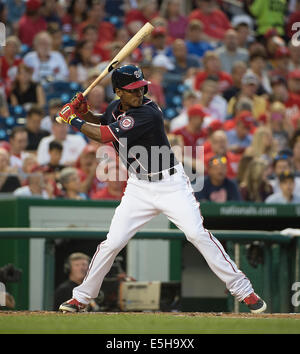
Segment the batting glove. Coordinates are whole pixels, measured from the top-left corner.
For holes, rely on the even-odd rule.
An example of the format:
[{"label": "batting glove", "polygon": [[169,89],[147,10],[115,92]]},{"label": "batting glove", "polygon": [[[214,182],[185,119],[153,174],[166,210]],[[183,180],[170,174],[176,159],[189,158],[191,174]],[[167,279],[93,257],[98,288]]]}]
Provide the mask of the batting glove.
[{"label": "batting glove", "polygon": [[59,115],[63,121],[67,124],[71,125],[75,127],[79,130],[81,130],[82,125],[85,123],[84,121],[77,117],[71,105],[72,104],[67,103],[69,104],[64,105],[60,112],[59,111]]},{"label": "batting glove", "polygon": [[83,115],[89,112],[89,106],[87,100],[83,95],[81,92],[78,92],[71,100],[70,104],[72,107],[75,113],[79,115]]}]

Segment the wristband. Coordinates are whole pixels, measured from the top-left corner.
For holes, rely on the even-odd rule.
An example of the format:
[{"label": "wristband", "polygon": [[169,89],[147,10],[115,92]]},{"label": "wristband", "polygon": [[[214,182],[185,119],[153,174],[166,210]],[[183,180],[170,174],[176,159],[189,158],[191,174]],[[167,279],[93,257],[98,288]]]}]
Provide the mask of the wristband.
[{"label": "wristband", "polygon": [[70,122],[70,124],[76,128],[80,131],[82,127],[85,122],[86,121],[84,121],[77,117],[74,117]]}]

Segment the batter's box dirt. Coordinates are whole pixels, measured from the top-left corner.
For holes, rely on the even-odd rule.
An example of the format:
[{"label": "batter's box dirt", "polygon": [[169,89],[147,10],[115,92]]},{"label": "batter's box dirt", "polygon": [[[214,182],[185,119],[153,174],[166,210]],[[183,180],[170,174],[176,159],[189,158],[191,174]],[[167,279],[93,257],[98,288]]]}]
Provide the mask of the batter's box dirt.
[{"label": "batter's box dirt", "polygon": [[[208,312],[210,313],[202,312],[84,312],[79,314],[86,314],[96,316],[106,315],[133,314],[142,316],[145,315],[163,315],[167,316],[192,317],[212,317],[235,318],[287,318],[300,319],[300,313],[268,313],[260,314],[242,313],[238,313]],[[62,314],[61,312],[49,311],[0,311],[0,316],[12,316],[45,315],[55,315],[68,316],[77,315],[79,313],[74,313]]]}]

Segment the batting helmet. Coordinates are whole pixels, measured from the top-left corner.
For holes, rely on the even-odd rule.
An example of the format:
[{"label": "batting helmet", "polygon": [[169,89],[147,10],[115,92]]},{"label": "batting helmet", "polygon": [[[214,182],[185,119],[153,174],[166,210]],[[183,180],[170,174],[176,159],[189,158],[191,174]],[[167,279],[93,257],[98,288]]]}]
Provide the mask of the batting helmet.
[{"label": "batting helmet", "polygon": [[144,93],[147,93],[148,89],[148,84],[152,83],[144,79],[144,76],[142,71],[139,67],[129,64],[131,65],[124,65],[120,67],[115,69],[112,74],[112,84],[114,92],[116,88],[124,89],[128,89],[129,90],[134,89],[145,86],[145,90]]}]

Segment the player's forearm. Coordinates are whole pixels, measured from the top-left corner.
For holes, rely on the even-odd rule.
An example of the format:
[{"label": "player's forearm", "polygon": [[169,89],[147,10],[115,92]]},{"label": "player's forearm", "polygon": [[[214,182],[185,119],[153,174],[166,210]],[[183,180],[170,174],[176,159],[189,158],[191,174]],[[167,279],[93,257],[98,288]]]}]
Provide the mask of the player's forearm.
[{"label": "player's forearm", "polygon": [[86,114],[82,115],[82,117],[85,121],[90,123],[99,125],[102,114],[99,114],[93,113],[90,109]]},{"label": "player's forearm", "polygon": [[80,130],[80,131],[88,137],[98,142],[102,143],[101,137],[101,133],[100,126],[99,124],[89,123],[90,122],[85,122],[82,126]]}]

